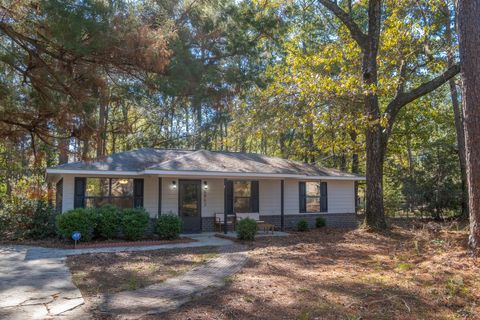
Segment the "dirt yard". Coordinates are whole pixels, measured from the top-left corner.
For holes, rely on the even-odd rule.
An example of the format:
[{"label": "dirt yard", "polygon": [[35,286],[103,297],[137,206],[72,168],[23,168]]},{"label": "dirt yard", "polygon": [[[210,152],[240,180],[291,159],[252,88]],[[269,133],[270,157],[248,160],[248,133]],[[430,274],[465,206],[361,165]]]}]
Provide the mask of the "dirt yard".
[{"label": "dirt yard", "polygon": [[223,289],[194,301],[171,313],[148,319],[350,319],[480,319],[480,272],[479,261],[473,259],[466,249],[467,233],[455,226],[435,223],[397,223],[388,234],[380,235],[359,230],[349,231],[319,229],[283,238],[259,238],[251,247],[251,260],[239,274],[225,281],[229,284]]},{"label": "dirt yard", "polygon": [[132,290],[161,282],[185,272],[202,263],[204,263],[218,254],[218,248],[202,247],[204,248],[196,248],[176,250],[164,250],[136,252],[88,254],[67,257],[67,264],[72,274],[74,284],[79,288],[84,298],[105,294],[127,290]]}]

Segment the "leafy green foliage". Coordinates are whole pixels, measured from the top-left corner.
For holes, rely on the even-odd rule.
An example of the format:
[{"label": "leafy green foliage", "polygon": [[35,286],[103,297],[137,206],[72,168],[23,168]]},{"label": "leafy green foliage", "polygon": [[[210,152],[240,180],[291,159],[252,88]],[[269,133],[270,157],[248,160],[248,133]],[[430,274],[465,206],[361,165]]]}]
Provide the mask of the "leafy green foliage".
[{"label": "leafy green foliage", "polygon": [[66,212],[57,216],[56,219],[56,224],[58,229],[58,233],[66,239],[71,239],[72,234],[74,231],[78,231],[81,233],[81,237],[80,241],[89,241],[93,238],[94,230],[96,226],[97,220],[95,213],[93,210],[81,208],[77,208]]},{"label": "leafy green foliage", "polygon": [[147,212],[142,208],[136,208],[134,209],[124,209],[122,213],[121,221],[122,225],[122,231],[126,239],[131,240],[137,240],[141,239],[144,235],[149,223],[149,216]]},{"label": "leafy green foliage", "polygon": [[108,204],[94,210],[96,217],[97,222],[96,225],[95,234],[103,238],[111,239],[117,236],[121,226],[120,215],[120,210],[116,207],[112,205]]},{"label": "leafy green foliage", "polygon": [[13,202],[7,203],[0,209],[0,237],[4,239],[42,239],[55,236],[55,216],[53,208],[44,201],[36,200],[17,199]]},{"label": "leafy green foliage", "polygon": [[325,218],[321,217],[317,217],[315,221],[316,228],[326,227],[324,226],[326,226],[326,222]]},{"label": "leafy green foliage", "polygon": [[253,241],[254,240],[257,233],[257,225],[255,220],[250,218],[246,218],[241,220],[240,220],[237,225],[237,236],[239,240]]},{"label": "leafy green foliage", "polygon": [[305,232],[309,230],[309,226],[307,221],[304,219],[302,219],[298,221],[297,226],[297,231],[301,232]]},{"label": "leafy green foliage", "polygon": [[177,239],[182,231],[182,221],[177,215],[171,214],[162,214],[157,220],[155,230],[156,234],[162,239]]}]

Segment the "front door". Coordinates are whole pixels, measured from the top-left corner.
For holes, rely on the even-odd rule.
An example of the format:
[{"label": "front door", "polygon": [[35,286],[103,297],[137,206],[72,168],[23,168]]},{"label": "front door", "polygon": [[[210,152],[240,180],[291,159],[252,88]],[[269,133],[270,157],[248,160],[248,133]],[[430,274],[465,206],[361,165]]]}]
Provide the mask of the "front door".
[{"label": "front door", "polygon": [[201,180],[179,180],[179,215],[183,222],[183,226],[184,232],[188,232],[192,233],[201,231]]}]

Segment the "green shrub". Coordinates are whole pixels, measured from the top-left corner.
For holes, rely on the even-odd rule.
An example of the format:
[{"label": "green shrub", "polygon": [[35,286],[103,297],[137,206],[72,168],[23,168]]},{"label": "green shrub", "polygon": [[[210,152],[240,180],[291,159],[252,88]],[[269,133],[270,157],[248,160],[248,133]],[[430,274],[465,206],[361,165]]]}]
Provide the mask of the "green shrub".
[{"label": "green shrub", "polygon": [[250,218],[241,219],[237,226],[237,235],[238,239],[242,240],[253,241],[257,232],[257,226],[256,221]]},{"label": "green shrub", "polygon": [[121,220],[123,234],[127,240],[137,240],[141,239],[144,235],[149,222],[149,215],[144,209],[140,208],[134,209],[123,209],[122,216]]},{"label": "green shrub", "polygon": [[30,238],[38,240],[39,239],[43,239],[56,236],[56,231],[55,222],[56,212],[54,208],[45,201],[37,201],[36,204],[35,209],[31,218],[31,223],[27,235]]},{"label": "green shrub", "polygon": [[176,215],[172,214],[162,214],[158,219],[156,223],[156,227],[155,231],[161,239],[175,239],[179,237],[179,235],[182,231],[182,222],[180,218]]},{"label": "green shrub", "polygon": [[120,216],[120,212],[118,208],[111,204],[107,204],[93,211],[96,216],[97,221],[95,233],[102,238],[111,239],[117,236],[121,226]]},{"label": "green shrub", "polygon": [[326,225],[326,220],[322,217],[317,217],[316,220],[316,227],[318,228],[325,227]]},{"label": "green shrub", "polygon": [[81,208],[77,208],[58,215],[56,218],[57,229],[59,234],[67,239],[71,239],[71,236],[74,231],[78,231],[81,233],[81,237],[80,241],[88,241],[92,239],[96,225],[96,216],[93,210]]},{"label": "green shrub", "polygon": [[297,230],[301,232],[304,232],[309,230],[308,222],[306,220],[302,219],[298,221],[297,226]]},{"label": "green shrub", "polygon": [[12,240],[29,238],[32,239],[40,239],[55,236],[55,213],[53,209],[46,201],[38,200],[32,200],[17,198],[4,204],[0,209],[0,238],[5,239]]}]

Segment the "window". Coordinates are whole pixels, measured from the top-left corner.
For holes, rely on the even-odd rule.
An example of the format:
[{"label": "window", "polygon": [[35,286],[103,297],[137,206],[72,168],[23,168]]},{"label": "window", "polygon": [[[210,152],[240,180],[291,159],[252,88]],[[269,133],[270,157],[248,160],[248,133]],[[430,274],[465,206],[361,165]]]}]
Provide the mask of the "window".
[{"label": "window", "polygon": [[327,182],[308,181],[308,182],[299,182],[300,206],[300,213],[309,213],[326,212],[328,211],[327,204]]},{"label": "window", "polygon": [[320,212],[320,183],[318,182],[306,182],[306,212]]},{"label": "window", "polygon": [[134,179],[102,178],[86,178],[85,199],[85,207],[100,207],[106,204],[111,204],[121,208],[134,208]]},{"label": "window", "polygon": [[234,211],[240,213],[251,212],[250,208],[251,194],[251,181],[234,181]]},{"label": "window", "polygon": [[232,193],[233,199],[227,200],[233,202],[233,212],[238,213],[242,213],[259,212],[258,187],[258,181],[247,181],[241,180],[239,181],[234,181]]}]

